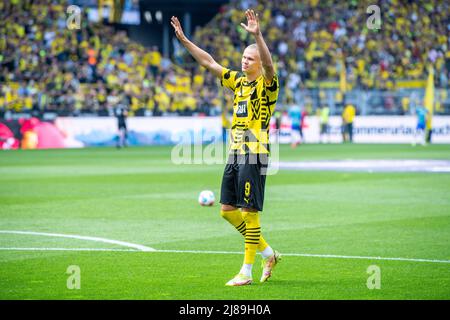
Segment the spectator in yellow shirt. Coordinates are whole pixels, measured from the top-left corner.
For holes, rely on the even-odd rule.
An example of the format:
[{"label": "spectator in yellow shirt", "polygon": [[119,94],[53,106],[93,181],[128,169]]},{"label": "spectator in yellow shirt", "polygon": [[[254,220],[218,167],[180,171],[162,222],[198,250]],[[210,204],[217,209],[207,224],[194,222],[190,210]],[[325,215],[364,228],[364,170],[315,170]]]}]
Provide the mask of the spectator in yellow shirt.
[{"label": "spectator in yellow shirt", "polygon": [[343,131],[344,142],[346,141],[353,142],[353,125],[354,119],[356,115],[356,110],[354,106],[348,103],[344,109],[342,116],[343,120],[344,133]]}]

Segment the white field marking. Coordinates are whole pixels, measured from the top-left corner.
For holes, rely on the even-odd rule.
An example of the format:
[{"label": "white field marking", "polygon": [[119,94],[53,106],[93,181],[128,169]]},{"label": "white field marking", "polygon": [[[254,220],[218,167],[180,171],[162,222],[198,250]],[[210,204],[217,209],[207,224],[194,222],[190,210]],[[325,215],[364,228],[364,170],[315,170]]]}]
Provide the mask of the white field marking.
[{"label": "white field marking", "polygon": [[345,160],[331,160],[309,161],[286,161],[273,164],[282,169],[301,170],[309,171],[314,170],[360,172],[432,172],[443,173],[450,172],[450,161],[446,160],[363,160],[359,160],[347,159]]},{"label": "white field marking", "polygon": [[[292,253],[283,253],[282,256],[307,257],[324,258],[347,259],[381,260],[393,261],[421,262],[450,264],[450,260],[425,259],[409,258],[376,257],[364,256],[331,255],[329,254],[314,254]],[[32,248],[10,247],[0,247],[0,251],[76,251],[94,251],[125,252],[143,252],[143,250],[128,249],[86,248]],[[181,253],[204,254],[228,254],[243,255],[243,252],[221,251],[210,251],[188,250],[160,250],[154,249],[146,252],[165,253]]]},{"label": "white field marking", "polygon": [[69,238],[83,240],[98,242],[113,244],[130,248],[136,249],[140,251],[155,251],[155,249],[153,248],[137,244],[114,240],[104,238],[74,235],[63,234],[49,233],[36,232],[24,231],[0,230],[0,234],[19,234],[28,235],[41,236],[56,237]]},{"label": "white field marking", "polygon": [[40,247],[42,248],[36,247],[4,247],[6,248],[0,247],[0,251],[78,251],[101,251],[122,252],[141,252],[141,250],[131,249],[126,249],[106,248],[50,248]]},{"label": "white field marking", "polygon": [[[425,259],[415,258],[403,258],[381,257],[359,256],[336,255],[324,254],[315,254],[293,253],[281,253],[281,256],[287,256],[310,257],[327,258],[350,259],[355,259],[378,260],[403,261],[419,262],[442,263],[450,264],[450,260]],[[184,250],[158,250],[158,248],[155,252],[181,253],[187,253],[210,254],[244,254],[241,252],[217,251],[206,251]]]}]

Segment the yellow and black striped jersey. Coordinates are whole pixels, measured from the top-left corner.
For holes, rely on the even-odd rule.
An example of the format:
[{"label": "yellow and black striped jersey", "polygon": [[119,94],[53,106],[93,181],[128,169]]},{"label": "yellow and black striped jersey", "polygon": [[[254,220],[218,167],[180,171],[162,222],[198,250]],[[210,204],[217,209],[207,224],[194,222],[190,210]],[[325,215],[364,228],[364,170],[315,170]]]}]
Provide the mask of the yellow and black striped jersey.
[{"label": "yellow and black striped jersey", "polygon": [[230,145],[230,152],[234,154],[269,154],[269,133],[271,116],[274,112],[279,90],[278,78],[275,74],[270,84],[267,84],[262,75],[253,81],[249,82],[244,74],[224,68],[223,67],[221,80],[221,84],[234,92],[233,114],[232,121]]}]

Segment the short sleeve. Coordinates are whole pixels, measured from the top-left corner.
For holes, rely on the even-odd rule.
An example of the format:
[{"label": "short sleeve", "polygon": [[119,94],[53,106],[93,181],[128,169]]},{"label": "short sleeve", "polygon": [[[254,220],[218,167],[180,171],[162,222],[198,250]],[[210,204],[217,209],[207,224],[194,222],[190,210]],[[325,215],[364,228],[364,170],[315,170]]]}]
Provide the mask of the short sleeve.
[{"label": "short sleeve", "polygon": [[221,85],[225,87],[230,89],[230,90],[234,91],[236,86],[236,78],[238,73],[237,71],[233,71],[229,69],[225,68],[223,68],[222,71],[221,81]]},{"label": "short sleeve", "polygon": [[272,79],[271,83],[267,84],[268,83],[264,82],[266,89],[266,93],[268,97],[270,102],[275,101],[277,100],[278,96],[279,88],[279,84],[277,75],[275,74]]}]

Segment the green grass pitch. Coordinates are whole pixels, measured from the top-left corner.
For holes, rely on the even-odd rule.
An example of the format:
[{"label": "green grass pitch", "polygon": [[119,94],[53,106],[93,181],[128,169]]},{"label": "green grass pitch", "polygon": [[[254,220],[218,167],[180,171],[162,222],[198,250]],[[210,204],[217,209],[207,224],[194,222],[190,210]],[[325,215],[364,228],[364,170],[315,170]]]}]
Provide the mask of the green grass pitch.
[{"label": "green grass pitch", "polygon": [[[268,283],[259,284],[261,257],[257,257],[253,272],[255,283],[250,286],[230,288],[223,285],[238,272],[243,260],[243,241],[239,234],[220,217],[218,202],[212,207],[200,207],[197,202],[199,191],[210,188],[219,197],[223,165],[174,165],[170,160],[171,147],[144,147],[119,150],[111,148],[95,148],[75,150],[0,151],[0,230],[73,235],[108,239],[146,246],[163,252],[143,252],[123,245],[76,238],[56,237],[32,234],[0,233],[0,299],[149,299],[154,300],[205,299],[450,299],[450,173],[388,173],[295,171],[283,170],[267,178],[264,210],[261,215],[263,234],[272,247],[286,254]],[[305,145],[293,150],[284,145],[280,151],[280,161],[359,159],[450,159],[450,146],[440,145],[413,148],[407,145]],[[378,265],[380,272],[380,289],[368,289],[368,267]],[[80,289],[69,289],[67,268],[74,265],[79,267]],[[363,257],[404,258],[412,260],[379,260]],[[100,250],[76,251],[80,248]],[[307,256],[288,254],[312,254]]]}]

